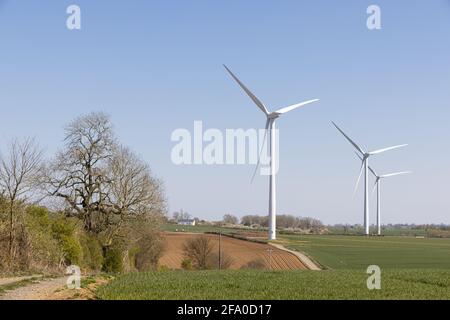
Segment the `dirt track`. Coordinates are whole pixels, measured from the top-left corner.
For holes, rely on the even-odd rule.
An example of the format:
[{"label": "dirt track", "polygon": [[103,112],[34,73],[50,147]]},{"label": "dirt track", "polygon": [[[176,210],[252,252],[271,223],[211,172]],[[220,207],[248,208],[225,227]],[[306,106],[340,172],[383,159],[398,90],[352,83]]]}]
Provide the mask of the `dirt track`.
[{"label": "dirt track", "polygon": [[[264,260],[267,266],[269,266],[269,253],[267,249],[273,250],[271,254],[271,268],[275,270],[284,270],[307,269],[297,256],[293,254],[266,244],[257,243],[248,241],[231,238],[226,236],[222,236],[222,251],[233,258],[233,262],[230,269],[239,269],[247,263],[253,260],[260,259]],[[168,232],[163,235],[166,241],[166,249],[164,254],[159,263],[172,269],[180,269],[183,258],[183,244],[189,239],[200,236],[202,234],[184,233],[174,233]],[[218,251],[219,235],[206,234],[206,236],[211,239],[214,247],[214,251]]]},{"label": "dirt track", "polygon": [[65,287],[67,277],[59,277],[61,278],[45,279],[40,281],[40,282],[19,287],[7,292],[0,296],[0,300],[41,300],[54,299],[55,291]]},{"label": "dirt track", "polygon": [[22,276],[17,276],[4,278],[0,278],[0,286],[6,285],[18,282],[24,280],[37,279],[42,277],[42,275],[36,274],[38,275]]}]

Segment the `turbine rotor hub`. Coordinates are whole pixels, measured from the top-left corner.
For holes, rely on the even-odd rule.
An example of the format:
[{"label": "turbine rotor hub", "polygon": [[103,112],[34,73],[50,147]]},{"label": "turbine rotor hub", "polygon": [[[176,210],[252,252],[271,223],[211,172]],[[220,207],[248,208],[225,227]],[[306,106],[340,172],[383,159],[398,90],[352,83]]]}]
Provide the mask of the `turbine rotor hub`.
[{"label": "turbine rotor hub", "polygon": [[280,114],[273,112],[271,113],[267,116],[267,118],[272,120],[277,118],[281,115]]}]

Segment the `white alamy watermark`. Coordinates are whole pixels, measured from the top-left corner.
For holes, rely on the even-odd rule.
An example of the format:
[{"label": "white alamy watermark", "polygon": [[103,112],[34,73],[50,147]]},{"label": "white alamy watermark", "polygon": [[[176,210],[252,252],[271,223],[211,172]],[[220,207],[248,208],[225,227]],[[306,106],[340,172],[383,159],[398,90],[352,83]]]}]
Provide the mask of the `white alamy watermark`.
[{"label": "white alamy watermark", "polygon": [[[173,131],[171,135],[171,141],[177,143],[172,147],[171,154],[171,161],[176,165],[241,165],[246,164],[257,165],[259,161],[261,175],[270,175],[270,169],[271,159],[268,146],[268,131],[264,129],[226,129],[223,131],[219,129],[213,128],[204,129],[202,121],[194,121],[192,132],[185,128],[179,128]],[[279,133],[276,128],[274,131],[275,141],[275,165],[274,172],[278,173],[278,147]]]},{"label": "white alamy watermark", "polygon": [[367,278],[367,288],[370,290],[375,290],[373,289],[380,290],[381,288],[381,270],[379,266],[375,265],[371,265],[367,268],[366,273],[371,275]]},{"label": "white alamy watermark", "polygon": [[80,30],[81,28],[81,11],[80,6],[72,4],[74,5],[69,5],[66,10],[66,12],[69,16],[67,18],[66,23],[66,27],[70,30]]},{"label": "white alamy watermark", "polygon": [[370,15],[369,16],[366,21],[366,25],[369,30],[380,30],[381,28],[381,10],[379,6],[377,5],[371,5],[367,7],[366,13]]},{"label": "white alamy watermark", "polygon": [[80,289],[81,287],[81,274],[80,267],[76,265],[71,265],[66,268],[66,274],[70,276],[66,279],[66,284],[69,289]]}]

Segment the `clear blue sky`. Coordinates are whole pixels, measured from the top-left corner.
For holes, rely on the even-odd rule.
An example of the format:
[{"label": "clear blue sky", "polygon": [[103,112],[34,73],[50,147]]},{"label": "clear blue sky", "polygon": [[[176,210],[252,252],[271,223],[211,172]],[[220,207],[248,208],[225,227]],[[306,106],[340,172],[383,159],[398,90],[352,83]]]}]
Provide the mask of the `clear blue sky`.
[{"label": "clear blue sky", "polygon": [[[50,157],[61,144],[63,137],[62,126],[80,114],[101,110],[110,114],[119,137],[150,163],[154,173],[164,180],[171,211],[181,208],[200,218],[218,219],[224,214],[267,214],[268,177],[259,177],[250,185],[253,166],[174,166],[170,160],[170,133],[177,128],[192,128],[194,120],[202,120],[206,128],[256,128],[264,125],[264,117],[224,71],[221,63],[226,63],[271,109],[314,98],[321,98],[320,102],[289,114],[277,123],[280,130],[280,171],[278,177],[278,213],[317,217],[327,223],[362,223],[362,189],[353,200],[352,191],[359,167],[352,148],[329,123],[332,119],[368,150],[408,142],[408,147],[374,157],[372,163],[379,172],[412,170],[415,174],[385,180],[383,196],[383,222],[450,223],[450,124],[450,0],[422,1],[223,1],[10,1],[0,0],[0,146],[14,136],[36,136]],[[82,9],[82,31],[69,31],[66,27],[66,6],[77,3]],[[371,4],[380,5],[382,12],[382,30],[370,32],[366,27],[366,7]],[[373,198],[371,221],[375,221],[375,198]]]}]

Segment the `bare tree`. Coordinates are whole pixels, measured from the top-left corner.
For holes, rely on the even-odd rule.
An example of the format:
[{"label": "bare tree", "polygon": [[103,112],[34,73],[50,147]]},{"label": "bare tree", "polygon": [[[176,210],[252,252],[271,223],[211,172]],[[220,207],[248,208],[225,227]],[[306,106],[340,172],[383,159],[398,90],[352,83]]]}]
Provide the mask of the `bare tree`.
[{"label": "bare tree", "polygon": [[49,195],[62,198],[67,206],[66,211],[67,215],[76,216],[83,220],[85,229],[91,232],[95,232],[97,227],[94,220],[102,198],[101,185],[107,181],[106,170],[108,161],[112,156],[114,145],[114,139],[108,116],[101,113],[92,113],[75,120],[66,127],[65,149],[57,153],[56,159],[50,165],[47,171],[46,187]]},{"label": "bare tree", "polygon": [[135,265],[137,270],[142,271],[154,270],[157,268],[159,259],[161,258],[165,249],[166,244],[164,241],[164,239],[154,232],[150,233],[147,233],[139,239],[136,243],[138,250],[135,256]]},{"label": "bare tree", "polygon": [[173,214],[173,219],[176,221],[187,220],[191,219],[191,215],[187,212],[182,209],[178,210],[180,211],[175,211]]},{"label": "bare tree", "polygon": [[165,201],[160,181],[152,177],[149,167],[127,148],[119,145],[116,141],[109,118],[104,113],[92,113],[75,119],[66,129],[66,148],[61,151],[48,169],[46,181],[47,194],[64,200],[67,215],[77,217],[83,221],[85,230],[100,236],[104,246],[110,245],[113,238],[120,233],[121,229],[128,220],[138,217],[148,217],[156,215],[163,215],[165,211]]},{"label": "bare tree", "polygon": [[27,196],[30,196],[33,189],[37,186],[42,170],[42,151],[31,137],[22,141],[14,140],[10,143],[8,153],[0,158],[0,189],[3,195],[8,200],[8,223],[9,229],[8,252],[10,266],[14,260],[15,222],[16,218],[14,213],[18,203],[25,201]]},{"label": "bare tree", "polygon": [[242,224],[246,226],[257,225],[264,227],[268,226],[268,217],[266,216],[250,215],[246,215],[241,218],[241,224]]},{"label": "bare tree", "polygon": [[217,253],[211,253],[208,259],[208,263],[207,265],[208,269],[214,269],[218,268],[223,270],[228,269],[231,267],[234,262],[234,260],[231,255],[230,255],[226,252],[222,250],[220,254],[220,260],[219,258],[219,254]]},{"label": "bare tree", "polygon": [[255,259],[250,261],[241,267],[241,269],[265,269],[267,268],[267,264],[266,263],[263,259],[259,258],[257,258]]},{"label": "bare tree", "polygon": [[223,216],[223,223],[227,224],[231,224],[235,225],[238,224],[239,219],[235,216],[230,214],[227,214]]},{"label": "bare tree", "polygon": [[166,204],[162,185],[161,181],[152,176],[149,166],[126,147],[122,146],[118,146],[115,150],[109,162],[108,169],[111,175],[107,187],[108,191],[102,193],[104,198],[101,203],[100,208],[104,216],[103,224],[107,232],[106,237],[107,243],[110,243],[115,236],[119,233],[124,223],[134,220],[139,219],[149,222],[157,223],[164,215],[166,211]]},{"label": "bare tree", "polygon": [[192,261],[196,269],[207,269],[209,265],[208,264],[210,261],[210,257],[212,253],[213,247],[211,241],[208,237],[204,236],[199,236],[192,239],[187,240],[183,247],[184,256]]}]

